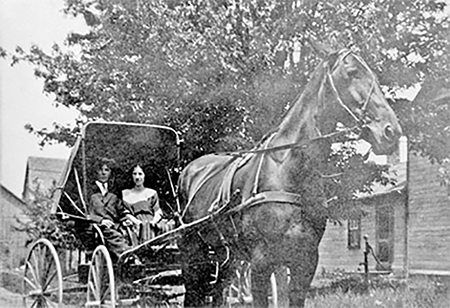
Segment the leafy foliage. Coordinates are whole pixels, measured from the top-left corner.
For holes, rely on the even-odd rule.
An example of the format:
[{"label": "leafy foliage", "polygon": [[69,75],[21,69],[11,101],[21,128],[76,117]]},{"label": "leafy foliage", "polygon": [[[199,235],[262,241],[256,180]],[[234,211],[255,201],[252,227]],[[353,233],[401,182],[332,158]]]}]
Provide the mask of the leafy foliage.
[{"label": "leafy foliage", "polygon": [[444,307],[448,303],[447,294],[449,287],[448,282],[439,277],[419,276],[415,277],[411,277],[407,280],[390,276],[374,276],[366,283],[362,274],[348,273],[341,270],[337,270],[333,272],[322,272],[318,278],[319,286],[311,288],[309,296],[305,306],[310,307],[406,307],[410,308],[423,307]]},{"label": "leafy foliage", "polygon": [[[323,42],[336,48],[351,47],[359,52],[378,77],[390,97],[408,136],[412,147],[439,161],[449,157],[448,147],[450,138],[448,100],[415,102],[396,100],[395,92],[413,85],[434,85],[438,79],[447,82],[450,75],[449,19],[442,13],[446,3],[441,0],[363,0],[304,1],[280,0],[225,0],[217,1],[195,0],[191,1],[181,0],[126,1],[120,0],[66,0],[66,13],[76,16],[83,16],[90,30],[86,34],[73,33],[68,36],[66,45],[81,48],[79,53],[67,52],[56,44],[50,54],[46,54],[36,45],[27,52],[18,48],[12,56],[12,63],[27,61],[36,67],[35,75],[45,81],[44,92],[54,94],[57,104],[73,107],[80,111],[78,124],[97,119],[169,125],[181,131],[187,141],[183,156],[187,162],[205,153],[249,147],[277,123],[282,115],[305,85],[320,60],[308,45],[308,39]],[[341,153],[330,158],[349,175],[334,182],[329,189],[337,194],[370,189],[370,180],[387,181],[380,177],[382,170],[366,173],[368,166],[362,163],[362,157],[353,153],[347,157]],[[79,127],[70,129],[58,124],[52,130],[35,131],[30,125],[29,130],[41,136],[43,144],[54,140],[72,145]],[[363,180],[360,174],[369,175]]]},{"label": "leafy foliage", "polygon": [[328,170],[324,170],[327,174],[325,181],[325,192],[329,200],[328,205],[329,217],[336,220],[343,219],[353,219],[362,216],[362,210],[361,205],[354,201],[356,194],[362,195],[363,194],[367,195],[373,192],[372,187],[373,183],[378,183],[384,185],[395,184],[395,181],[389,173],[389,165],[380,165],[373,162],[367,162],[364,156],[357,153],[355,146],[351,141],[343,144],[330,155],[328,166]]},{"label": "leafy foliage", "polygon": [[[349,1],[249,1],[122,1],[118,0],[94,1],[71,0],[67,2],[66,14],[83,15],[91,30],[85,34],[72,33],[67,39],[67,44],[81,46],[81,56],[66,52],[56,45],[49,56],[36,46],[26,53],[18,48],[14,60],[26,60],[36,65],[36,75],[45,79],[45,92],[55,94],[57,103],[77,108],[80,112],[80,122],[95,119],[141,122],[157,122],[181,128],[192,145],[192,156],[230,146],[241,146],[258,139],[277,122],[281,114],[305,84],[319,60],[306,43],[306,38],[312,37],[335,46],[357,46],[361,54],[391,94],[400,87],[407,87],[424,81],[425,77],[430,78],[430,83],[449,74],[448,20],[440,14],[446,4],[442,1]],[[43,131],[43,136],[67,142],[69,137],[60,126],[52,133]],[[412,106],[408,106],[401,114],[402,119],[407,118]],[[433,131],[438,128],[432,126],[424,128]],[[237,144],[229,140],[238,138]]]},{"label": "leafy foliage", "polygon": [[48,196],[49,194],[40,190],[39,185],[33,193],[34,198],[30,200],[27,205],[27,211],[24,213],[31,219],[23,220],[17,218],[18,226],[16,227],[17,231],[27,232],[28,238],[25,244],[27,246],[40,238],[48,238],[56,248],[68,249],[72,249],[81,245],[73,233],[73,229],[69,225],[62,222],[52,215],[50,210],[54,201]]}]

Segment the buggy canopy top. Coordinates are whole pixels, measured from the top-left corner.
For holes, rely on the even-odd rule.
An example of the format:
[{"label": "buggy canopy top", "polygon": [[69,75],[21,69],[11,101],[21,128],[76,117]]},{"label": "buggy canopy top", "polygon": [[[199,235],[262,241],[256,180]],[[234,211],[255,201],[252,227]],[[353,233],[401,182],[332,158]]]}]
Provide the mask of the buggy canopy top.
[{"label": "buggy canopy top", "polygon": [[132,166],[138,163],[143,166],[146,175],[145,186],[156,190],[160,196],[162,210],[167,213],[173,212],[176,206],[173,183],[176,183],[180,167],[180,147],[181,141],[179,133],[170,127],[157,125],[128,123],[92,122],[84,126],[73,148],[59,184],[53,198],[54,204],[51,213],[74,219],[89,220],[89,207],[88,202],[96,175],[94,165],[99,158],[106,158],[114,160],[114,170],[115,178],[114,185],[110,190],[120,195],[121,190],[132,187],[131,170]]}]

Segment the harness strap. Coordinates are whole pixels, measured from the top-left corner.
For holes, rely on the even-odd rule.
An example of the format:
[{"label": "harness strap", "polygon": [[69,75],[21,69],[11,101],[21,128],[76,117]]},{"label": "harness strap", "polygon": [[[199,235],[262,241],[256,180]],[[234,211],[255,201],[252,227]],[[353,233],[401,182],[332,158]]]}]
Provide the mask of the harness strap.
[{"label": "harness strap", "polygon": [[347,128],[327,134],[323,135],[313,138],[309,139],[278,146],[267,148],[263,148],[248,150],[241,150],[230,152],[222,152],[216,154],[218,155],[228,155],[236,157],[240,157],[246,154],[254,154],[269,153],[283,150],[301,148],[307,146],[313,142],[330,138],[332,138],[352,132],[353,132],[361,127],[358,125],[350,128]]},{"label": "harness strap", "polygon": [[[196,185],[192,194],[190,194],[189,199],[183,211],[180,216],[180,220],[183,218],[194,199],[197,194],[204,185],[209,180],[224,170],[231,176],[230,182],[234,175],[234,171],[230,171],[231,169],[235,170],[248,160],[251,156],[249,155],[245,157],[237,156],[232,157],[229,161],[220,168],[214,172],[205,177]],[[216,199],[212,204],[217,204],[218,200]],[[216,206],[210,208],[210,212]],[[238,165],[235,161],[239,161]],[[219,191],[219,198],[221,194]]]},{"label": "harness strap", "polygon": [[[234,207],[223,213],[224,216],[230,217],[232,226],[235,231],[232,240],[233,241],[237,240],[238,234],[232,215],[255,206],[261,205],[267,203],[274,202],[288,204],[301,205],[301,195],[282,191],[266,191],[255,194],[244,202]],[[226,254],[221,262],[216,262],[216,270],[213,276],[217,278],[220,269],[227,265],[230,260],[230,244],[228,240],[221,231],[214,219],[214,215],[209,215],[208,218],[209,223],[219,238],[221,245],[225,248]],[[203,237],[200,232],[197,232],[204,242],[208,244],[208,242]],[[216,279],[210,284],[214,284],[218,281]]]},{"label": "harness strap", "polygon": [[281,203],[292,204],[300,206],[301,204],[301,200],[302,196],[298,194],[281,191],[264,191],[259,193],[258,193],[244,202],[233,208],[227,211],[225,214],[232,214],[237,213],[244,210],[261,204],[274,202]]},{"label": "harness strap", "polygon": [[212,212],[223,204],[230,202],[232,182],[235,174],[237,170],[248,162],[253,155],[247,155],[244,157],[239,157],[235,159],[228,165],[224,176],[223,177],[217,197],[212,203],[207,212]]},{"label": "harness strap", "polygon": [[[259,161],[256,173],[254,180],[252,191],[252,195],[256,195],[258,191],[258,186],[263,163],[265,154],[264,152],[260,154]],[[268,148],[271,141],[274,137],[276,134],[277,133],[273,133],[267,140],[265,145],[264,148],[266,150]]]},{"label": "harness strap", "polygon": [[[373,72],[361,58],[354,54],[353,53],[354,58],[369,72],[372,78],[372,81],[370,89],[365,101],[362,105],[363,105],[361,109],[362,116],[358,117],[342,100],[336,87],[332,76],[332,72],[330,71],[330,67],[327,67],[327,75],[329,83],[332,89],[336,96],[336,98],[339,103],[353,118],[359,125],[361,127],[367,125],[367,121],[365,117],[366,110],[375,86],[376,82],[376,78]],[[341,57],[341,61],[349,54],[353,51],[344,49],[339,52],[339,54]]]}]

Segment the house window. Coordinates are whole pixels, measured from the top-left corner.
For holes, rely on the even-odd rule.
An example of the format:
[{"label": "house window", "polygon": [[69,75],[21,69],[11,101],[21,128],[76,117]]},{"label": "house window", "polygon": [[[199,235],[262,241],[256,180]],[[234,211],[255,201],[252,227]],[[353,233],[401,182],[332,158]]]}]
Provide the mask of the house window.
[{"label": "house window", "polygon": [[349,219],[348,222],[348,248],[351,249],[359,249],[361,244],[361,220],[360,218],[358,219]]},{"label": "house window", "polygon": [[379,263],[376,267],[379,270],[383,270],[390,269],[393,259],[393,254],[394,246],[393,248],[394,234],[394,216],[393,209],[392,205],[388,204],[378,204],[376,214],[376,253]]}]

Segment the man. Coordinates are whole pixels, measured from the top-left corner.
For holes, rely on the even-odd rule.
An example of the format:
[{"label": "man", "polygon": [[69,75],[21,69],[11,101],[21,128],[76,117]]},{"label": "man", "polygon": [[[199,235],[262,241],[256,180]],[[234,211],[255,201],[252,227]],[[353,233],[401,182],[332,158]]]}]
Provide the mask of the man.
[{"label": "man", "polygon": [[105,244],[111,255],[113,261],[116,261],[121,253],[130,248],[126,240],[123,236],[117,229],[121,222],[126,226],[133,224],[140,224],[139,220],[135,218],[116,195],[110,191],[114,182],[113,172],[114,160],[106,158],[100,158],[95,164],[96,179],[94,187],[94,192],[91,196],[89,201],[90,207],[91,219],[100,225],[105,240]]}]

